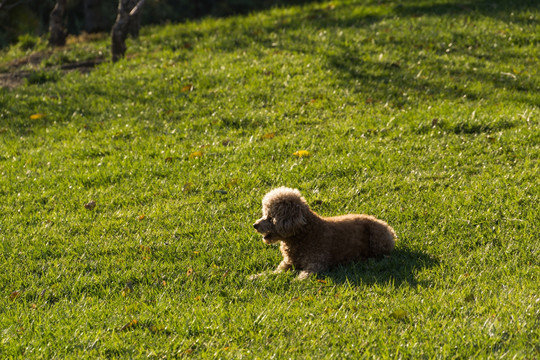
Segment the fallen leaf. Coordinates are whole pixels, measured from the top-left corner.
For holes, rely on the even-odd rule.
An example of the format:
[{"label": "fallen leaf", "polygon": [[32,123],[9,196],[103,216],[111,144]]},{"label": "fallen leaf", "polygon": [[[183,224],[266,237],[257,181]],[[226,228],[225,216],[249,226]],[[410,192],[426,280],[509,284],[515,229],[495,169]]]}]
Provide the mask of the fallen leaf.
[{"label": "fallen leaf", "polygon": [[143,221],[141,220],[145,219],[146,216],[144,214],[140,214],[142,215],[138,216],[138,221]]},{"label": "fallen leaf", "polygon": [[92,200],[90,201],[83,206],[88,210],[92,210],[94,209],[96,205],[96,201]]},{"label": "fallen leaf", "polygon": [[21,291],[14,291],[10,294],[9,299],[13,301],[20,297],[22,293]]},{"label": "fallen leaf", "polygon": [[203,152],[199,151],[196,151],[189,154],[189,159],[201,158],[203,156]]},{"label": "fallen leaf", "polygon": [[267,133],[261,136],[262,139],[273,139],[275,136],[275,132],[269,132],[271,133]]},{"label": "fallen leaf", "polygon": [[239,181],[238,178],[233,178],[227,183],[227,187],[229,188],[233,187],[237,185]]},{"label": "fallen leaf", "polygon": [[310,157],[311,155],[308,151],[304,150],[299,150],[295,152],[294,151],[293,155],[298,157],[299,158],[306,157]]},{"label": "fallen leaf", "polygon": [[158,333],[166,331],[166,327],[162,325],[156,325],[152,324],[147,328],[153,333]]},{"label": "fallen leaf", "polygon": [[408,316],[408,312],[404,310],[400,309],[394,311],[389,315],[393,318],[397,320],[403,320],[407,318]]},{"label": "fallen leaf", "polygon": [[119,330],[120,331],[130,330],[138,325],[138,320],[136,319],[134,319],[132,320],[126,324],[122,326]]},{"label": "fallen leaf", "polygon": [[184,85],[181,90],[183,92],[188,92],[193,91],[194,88],[192,84],[186,84],[188,85]]},{"label": "fallen leaf", "polygon": [[41,113],[38,113],[30,115],[30,119],[32,120],[36,120],[46,117],[46,114]]},{"label": "fallen leaf", "polygon": [[190,277],[188,276],[191,276],[193,272],[192,268],[191,268],[187,270],[186,275],[186,276]]}]

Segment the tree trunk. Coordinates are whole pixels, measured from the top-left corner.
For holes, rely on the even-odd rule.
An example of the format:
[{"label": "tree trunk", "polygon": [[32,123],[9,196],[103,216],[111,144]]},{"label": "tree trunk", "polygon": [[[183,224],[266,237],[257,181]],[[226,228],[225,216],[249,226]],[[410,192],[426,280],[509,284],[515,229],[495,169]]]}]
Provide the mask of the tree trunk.
[{"label": "tree trunk", "polygon": [[131,4],[135,2],[131,0],[119,0],[117,16],[115,24],[113,26],[111,35],[112,41],[112,59],[114,63],[125,55],[126,47],[125,43],[128,33],[130,22],[135,16],[137,16],[145,0],[138,0],[132,8]]},{"label": "tree trunk", "polygon": [[65,17],[64,17],[66,5],[67,0],[57,0],[56,4],[50,14],[50,19],[49,30],[50,32],[49,45],[54,46],[64,46],[66,42],[67,32],[65,26]]},{"label": "tree trunk", "polygon": [[[136,39],[139,37],[140,23],[140,12],[138,12],[131,16],[130,17],[128,24],[128,33],[132,38]],[[133,8],[137,5],[138,0],[129,0],[128,8],[129,10],[127,11],[131,12]]]}]

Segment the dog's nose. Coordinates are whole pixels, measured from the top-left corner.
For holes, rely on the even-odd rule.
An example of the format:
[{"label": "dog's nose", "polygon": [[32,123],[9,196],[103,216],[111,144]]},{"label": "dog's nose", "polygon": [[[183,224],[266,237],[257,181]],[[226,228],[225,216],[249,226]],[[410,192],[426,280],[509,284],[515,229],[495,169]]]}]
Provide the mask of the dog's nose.
[{"label": "dog's nose", "polygon": [[254,223],[253,226],[255,229],[258,229],[259,224],[258,223]]}]

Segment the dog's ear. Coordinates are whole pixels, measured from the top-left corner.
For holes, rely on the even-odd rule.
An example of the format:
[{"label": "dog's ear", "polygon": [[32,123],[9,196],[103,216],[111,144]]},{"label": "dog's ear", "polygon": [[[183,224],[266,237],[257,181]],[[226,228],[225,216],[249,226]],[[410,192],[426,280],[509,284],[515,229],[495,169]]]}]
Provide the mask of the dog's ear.
[{"label": "dog's ear", "polygon": [[298,202],[283,202],[280,207],[280,212],[278,216],[276,216],[276,229],[279,234],[284,237],[289,237],[294,235],[300,232],[300,230],[308,223],[304,214],[305,210],[303,204],[299,204]]}]

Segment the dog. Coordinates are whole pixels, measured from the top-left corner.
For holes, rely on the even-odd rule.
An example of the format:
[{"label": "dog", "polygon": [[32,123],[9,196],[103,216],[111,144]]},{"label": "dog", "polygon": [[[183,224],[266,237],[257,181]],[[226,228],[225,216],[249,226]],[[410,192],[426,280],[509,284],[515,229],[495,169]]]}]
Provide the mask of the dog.
[{"label": "dog", "polygon": [[[281,242],[280,247],[283,259],[274,273],[286,271],[293,269],[299,271],[298,280],[306,279],[311,275],[325,271],[338,265],[369,258],[381,258],[387,256],[393,251],[397,237],[394,230],[387,223],[372,216],[363,214],[353,214],[324,218],[312,211],[306,201],[298,190],[285,187],[280,187],[267,192],[262,201],[262,217],[255,222],[253,226],[258,233],[262,234],[264,243],[269,244]],[[265,274],[251,276],[252,279]]]}]

